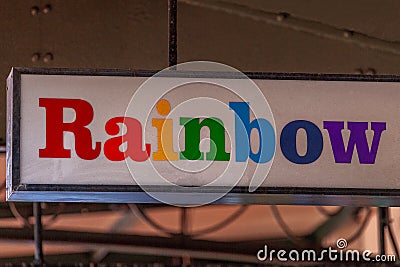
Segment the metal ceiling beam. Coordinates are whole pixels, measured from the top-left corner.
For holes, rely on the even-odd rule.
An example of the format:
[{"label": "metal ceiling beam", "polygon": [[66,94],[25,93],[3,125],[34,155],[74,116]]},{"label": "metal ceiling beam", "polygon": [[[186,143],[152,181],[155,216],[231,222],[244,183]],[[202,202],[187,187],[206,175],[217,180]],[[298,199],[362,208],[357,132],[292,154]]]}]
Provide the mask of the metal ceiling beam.
[{"label": "metal ceiling beam", "polygon": [[[62,208],[61,214],[82,214],[94,212],[113,211],[129,210],[126,204],[101,204],[87,203],[83,204],[79,203],[64,203],[64,205]],[[18,210],[22,215],[28,217],[33,216],[32,207],[32,203],[22,203],[15,203]],[[42,210],[42,216],[53,215],[59,211],[59,203],[46,203],[44,208]],[[0,219],[14,217],[11,211],[8,203],[4,202],[0,204]],[[152,205],[142,205],[142,209],[155,208],[161,208],[159,207],[171,208],[166,205],[161,205],[156,204]]]},{"label": "metal ceiling beam", "polygon": [[[151,265],[144,265],[147,266],[151,266],[152,263],[163,263],[171,266],[171,258],[169,257],[155,256],[151,255],[147,256],[140,255],[133,253],[110,253],[105,259],[101,261],[102,265],[96,265],[99,266],[105,267],[107,263],[114,267],[118,266],[116,263],[120,264],[123,263],[129,264],[129,266],[133,266],[134,263],[142,264],[147,263]],[[83,253],[60,254],[56,254],[46,255],[47,263],[46,261],[46,266],[59,266],[57,267],[66,266],[87,266],[96,267],[95,263],[101,262],[99,261],[91,261],[91,252],[81,252]],[[33,261],[33,257],[23,256],[19,256],[21,257],[0,258],[0,265],[3,266],[14,267],[21,266],[31,266],[31,262]]]},{"label": "metal ceiling beam", "polygon": [[[126,251],[133,248],[136,253],[140,253],[140,248],[142,248],[142,254],[146,251],[152,251],[160,255],[166,254],[175,255],[182,255],[182,253],[190,255],[195,254],[198,258],[202,255],[207,258],[214,257],[227,259],[238,258],[257,260],[256,255],[257,251],[263,248],[267,243],[269,247],[280,249],[285,248],[293,248],[293,244],[286,239],[264,240],[255,240],[239,242],[225,242],[201,240],[195,240],[179,235],[168,238],[159,236],[147,236],[124,234],[111,234],[99,233],[79,232],[56,230],[43,230],[43,242],[62,242],[74,244],[83,244],[94,247],[105,246],[111,251]],[[33,237],[33,233],[30,229],[14,228],[0,228],[0,239],[11,240],[32,241]],[[146,254],[153,254],[148,252]]]}]

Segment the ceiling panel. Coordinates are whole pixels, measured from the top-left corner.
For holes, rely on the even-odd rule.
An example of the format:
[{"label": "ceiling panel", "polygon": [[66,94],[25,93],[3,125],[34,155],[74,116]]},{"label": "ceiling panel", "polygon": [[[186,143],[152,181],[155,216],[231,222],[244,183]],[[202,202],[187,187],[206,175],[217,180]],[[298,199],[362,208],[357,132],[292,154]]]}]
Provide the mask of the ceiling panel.
[{"label": "ceiling panel", "polygon": [[[199,60],[212,60],[222,62],[244,71],[289,72],[343,73],[358,73],[360,68],[365,71],[372,67],[378,74],[395,74],[399,73],[398,63],[400,56],[366,48],[362,48],[358,45],[338,40],[332,40],[259,21],[253,20],[223,11],[194,6],[185,2],[179,8],[179,47],[180,61]],[[211,5],[217,1],[208,1]],[[193,17],[199,18],[196,20],[190,19]]]}]

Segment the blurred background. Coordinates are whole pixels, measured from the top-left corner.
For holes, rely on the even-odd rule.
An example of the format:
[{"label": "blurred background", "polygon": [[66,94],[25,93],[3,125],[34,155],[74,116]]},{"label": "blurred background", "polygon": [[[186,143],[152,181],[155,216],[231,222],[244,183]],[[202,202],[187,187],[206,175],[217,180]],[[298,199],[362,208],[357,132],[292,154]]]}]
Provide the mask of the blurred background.
[{"label": "blurred background", "polygon": [[[318,249],[335,245],[339,237],[348,240],[348,249],[369,250],[379,254],[378,216],[376,208],[356,207],[262,206],[212,205],[196,208],[183,209],[161,205],[96,204],[73,203],[43,203],[44,245],[45,261],[51,263],[70,263],[88,265],[98,263],[123,266],[134,263],[145,266],[182,265],[260,265],[255,254],[267,244],[269,249],[312,247]],[[220,62],[244,71],[365,74],[400,74],[400,48],[400,2],[387,0],[311,0],[305,1],[282,0],[178,0],[178,62],[205,60]],[[63,0],[0,0],[0,77],[4,90],[0,90],[0,144],[5,145],[5,81],[11,67],[80,68],[105,68],[159,70],[168,66],[168,0]],[[0,157],[1,188],[0,219],[0,264],[32,263],[34,251],[32,223],[32,203],[6,203],[4,194],[5,186],[5,152]],[[395,236],[400,226],[400,209],[390,208],[390,217]],[[388,253],[395,253],[393,247],[387,242]],[[281,266],[279,262],[267,263]]]}]

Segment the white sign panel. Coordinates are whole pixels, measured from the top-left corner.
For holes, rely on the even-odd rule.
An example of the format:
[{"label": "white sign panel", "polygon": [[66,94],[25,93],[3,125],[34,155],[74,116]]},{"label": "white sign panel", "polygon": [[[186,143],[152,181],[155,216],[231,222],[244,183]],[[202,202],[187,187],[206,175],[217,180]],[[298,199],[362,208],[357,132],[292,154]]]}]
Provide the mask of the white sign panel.
[{"label": "white sign panel", "polygon": [[304,204],[339,205],[369,205],[376,206],[400,204],[400,137],[400,87],[399,78],[390,76],[301,75],[255,73],[247,75],[223,72],[180,72],[166,71],[159,73],[126,71],[13,69],[8,80],[7,197],[9,201],[77,201],[100,202],[162,202],[181,205],[217,203]]}]

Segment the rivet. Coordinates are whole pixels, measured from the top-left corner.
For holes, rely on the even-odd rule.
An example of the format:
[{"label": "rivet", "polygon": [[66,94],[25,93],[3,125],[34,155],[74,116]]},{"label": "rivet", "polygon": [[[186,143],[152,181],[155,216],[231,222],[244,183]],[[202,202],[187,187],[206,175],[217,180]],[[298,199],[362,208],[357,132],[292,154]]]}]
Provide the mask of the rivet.
[{"label": "rivet", "polygon": [[46,63],[48,63],[54,59],[52,58],[54,58],[52,53],[46,53],[43,58],[43,61]]},{"label": "rivet", "polygon": [[46,7],[43,8],[43,12],[44,14],[48,14],[52,9],[52,6],[48,4],[44,6]]},{"label": "rivet", "polygon": [[276,20],[280,22],[289,17],[289,14],[287,13],[278,13],[276,16]]},{"label": "rivet", "polygon": [[39,7],[35,6],[31,7],[31,15],[34,16],[38,15],[39,11]]},{"label": "rivet", "polygon": [[349,38],[349,37],[353,36],[354,32],[349,30],[345,30],[343,33],[343,35],[345,38]]},{"label": "rivet", "polygon": [[31,58],[32,62],[36,62],[40,60],[40,54],[38,53],[34,53]]}]

